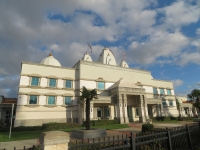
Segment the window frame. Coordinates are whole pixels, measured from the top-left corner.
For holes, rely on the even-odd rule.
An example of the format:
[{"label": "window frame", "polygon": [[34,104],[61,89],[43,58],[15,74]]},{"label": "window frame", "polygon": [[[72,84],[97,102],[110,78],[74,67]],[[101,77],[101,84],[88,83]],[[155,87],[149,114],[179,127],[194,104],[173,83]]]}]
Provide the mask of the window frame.
[{"label": "window frame", "polygon": [[[160,96],[161,95],[165,95],[165,91],[164,88],[160,88]],[[163,91],[163,93],[161,93],[162,89]]]},{"label": "window frame", "polygon": [[[57,87],[57,82],[58,82],[56,78],[49,78],[48,81],[48,87],[55,88]],[[50,86],[51,79],[54,79],[55,81],[55,86]]]},{"label": "window frame", "polygon": [[[168,95],[172,95],[171,89],[167,89],[167,94]],[[169,92],[170,90],[170,93],[168,93]]]},{"label": "window frame", "polygon": [[[57,96],[53,95],[48,95],[47,98],[47,105],[56,105],[56,102]],[[49,97],[54,97],[55,99],[54,100],[54,104],[49,104]]]},{"label": "window frame", "polygon": [[[63,104],[64,103],[63,105],[69,105],[69,106],[73,105],[72,101],[72,97],[73,96],[64,96]],[[68,98],[66,97],[71,98],[70,101],[71,99],[71,103],[70,104],[66,104],[66,98]]]},{"label": "window frame", "polygon": [[[69,88],[67,89],[73,88],[73,81],[71,80],[66,79],[65,82],[65,88]],[[67,81],[70,81],[71,83],[71,87],[67,87]]]},{"label": "window frame", "polygon": [[[169,101],[169,106],[172,107],[174,106],[174,104],[173,100],[167,100]],[[172,106],[170,103],[170,102],[172,102]]]},{"label": "window frame", "polygon": [[[39,95],[29,95],[28,101],[28,105],[37,105],[39,102]],[[30,104],[30,100],[32,96],[35,96],[37,98],[36,103],[37,104]]]},{"label": "window frame", "polygon": [[[162,103],[163,107],[167,107],[168,105],[166,100],[162,100]],[[165,102],[165,106],[164,104]]]},{"label": "window frame", "polygon": [[[40,77],[34,76],[29,77],[31,78],[30,82],[30,86],[36,86],[34,87],[40,86]],[[33,78],[38,78],[38,84],[36,85],[32,85],[32,82]]]},{"label": "window frame", "polygon": [[[153,87],[153,94],[156,95],[158,94],[158,89],[155,87]],[[156,89],[156,93],[154,93],[155,91]]]},{"label": "window frame", "polygon": [[[100,90],[105,90],[105,82],[101,81],[97,81],[97,89]],[[102,89],[99,88],[99,83],[103,83],[104,88]]]}]

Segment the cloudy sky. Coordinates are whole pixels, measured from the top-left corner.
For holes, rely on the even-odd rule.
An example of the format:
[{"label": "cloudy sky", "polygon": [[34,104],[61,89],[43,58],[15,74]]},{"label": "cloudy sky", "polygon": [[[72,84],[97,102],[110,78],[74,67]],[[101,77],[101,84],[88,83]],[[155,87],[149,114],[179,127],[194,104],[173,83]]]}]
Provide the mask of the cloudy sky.
[{"label": "cloudy sky", "polygon": [[90,52],[87,43],[92,46],[93,52],[91,55],[95,62],[103,47],[106,46],[112,50],[118,63],[123,59],[123,49],[127,57],[126,59],[130,67],[134,68],[145,69],[151,71],[154,78],[173,81],[175,89],[176,95],[185,95],[195,88],[200,88],[200,0],[64,0],[56,1],[54,0],[42,1],[0,0],[0,94],[9,97],[17,97],[21,61],[39,62],[51,52],[53,53],[54,57],[60,61],[62,66],[71,67],[81,58],[86,51]]}]

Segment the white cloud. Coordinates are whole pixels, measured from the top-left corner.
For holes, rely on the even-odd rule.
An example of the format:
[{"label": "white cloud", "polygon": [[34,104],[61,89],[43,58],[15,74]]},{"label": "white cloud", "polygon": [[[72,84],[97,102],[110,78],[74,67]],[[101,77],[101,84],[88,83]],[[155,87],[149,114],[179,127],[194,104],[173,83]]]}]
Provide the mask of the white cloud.
[{"label": "white cloud", "polygon": [[174,87],[176,87],[181,86],[184,82],[182,80],[178,79],[174,80],[172,80]]},{"label": "white cloud", "polygon": [[178,60],[176,60],[177,64],[181,65],[181,66],[185,65],[189,63],[192,63],[200,65],[200,60],[199,62],[200,58],[200,53],[199,52],[195,52],[189,53],[185,52],[181,54]]},{"label": "white cloud", "polygon": [[188,25],[188,24],[197,22],[199,20],[200,14],[199,8],[200,6],[198,3],[195,5],[193,5],[186,1],[176,1],[178,2],[174,2],[172,5],[164,7],[164,8],[158,10],[165,14],[165,18],[162,19],[168,24],[173,26],[180,27],[180,25]]}]

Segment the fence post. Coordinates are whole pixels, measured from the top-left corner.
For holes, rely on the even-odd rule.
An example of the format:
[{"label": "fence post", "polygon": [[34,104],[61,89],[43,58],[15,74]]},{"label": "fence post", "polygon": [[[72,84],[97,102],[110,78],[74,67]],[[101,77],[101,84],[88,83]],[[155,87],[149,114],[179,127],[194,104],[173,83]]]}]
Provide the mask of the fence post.
[{"label": "fence post", "polygon": [[192,149],[192,145],[191,141],[190,132],[188,125],[186,124],[187,137],[188,141],[187,139],[189,147],[191,149]]},{"label": "fence post", "polygon": [[172,148],[171,137],[170,132],[168,128],[166,128],[167,132],[167,135],[168,139],[167,140],[168,150],[172,150]]},{"label": "fence post", "polygon": [[130,136],[131,134],[130,139],[130,147],[131,145],[130,150],[136,150],[135,139],[133,136],[133,133],[131,131]]}]

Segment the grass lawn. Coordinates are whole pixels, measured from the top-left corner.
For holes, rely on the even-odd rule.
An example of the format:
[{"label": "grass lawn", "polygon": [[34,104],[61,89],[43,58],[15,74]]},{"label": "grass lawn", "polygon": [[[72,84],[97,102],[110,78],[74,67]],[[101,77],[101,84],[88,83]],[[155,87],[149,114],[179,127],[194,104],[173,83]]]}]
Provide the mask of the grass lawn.
[{"label": "grass lawn", "polygon": [[[8,137],[9,137],[9,132],[0,132],[0,142],[14,141],[21,140],[34,139],[38,138],[41,133],[46,131],[26,131],[22,132],[12,132],[10,140]],[[109,130],[115,129],[126,128],[129,126],[126,124],[111,124],[113,125],[99,126],[91,126],[91,128],[101,128]],[[60,131],[70,132],[76,128],[71,128],[69,129],[64,129]],[[84,128],[86,127],[81,127]]]}]

